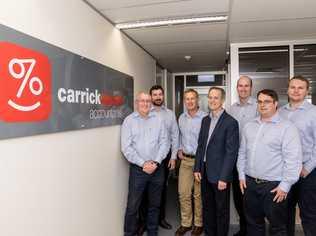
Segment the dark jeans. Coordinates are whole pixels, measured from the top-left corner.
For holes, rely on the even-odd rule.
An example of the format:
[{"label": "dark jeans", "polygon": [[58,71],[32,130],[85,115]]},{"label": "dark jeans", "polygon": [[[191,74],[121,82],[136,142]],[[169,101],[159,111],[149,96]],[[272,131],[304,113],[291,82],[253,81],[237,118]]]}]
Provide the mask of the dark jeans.
[{"label": "dark jeans", "polygon": [[[169,169],[168,167],[169,161],[171,157],[171,152],[169,152],[166,158],[162,161],[161,166],[163,168],[164,174],[164,181],[163,185],[161,201],[160,210],[159,220],[161,221],[161,220],[165,219],[166,215],[166,206],[167,190],[169,173]],[[141,204],[139,212],[139,216],[140,220],[139,224],[142,225],[146,225],[146,218],[148,210],[148,195],[146,190],[146,193],[143,198]]]},{"label": "dark jeans", "polygon": [[202,196],[203,216],[203,225],[206,236],[227,236],[229,231],[230,209],[230,183],[227,184],[227,188],[224,190],[218,190],[218,183],[211,183],[207,180],[206,171],[204,169],[204,174],[202,178],[201,187]]},{"label": "dark jeans", "polygon": [[148,193],[148,201],[147,224],[147,228],[148,236],[158,236],[158,222],[160,207],[162,188],[163,188],[164,172],[162,166],[158,167],[154,173],[150,175],[144,172],[141,167],[132,164],[130,165],[129,188],[128,197],[126,211],[125,215],[124,230],[124,236],[132,236],[136,235],[138,223],[138,211],[143,197],[146,189]]},{"label": "dark jeans", "polygon": [[237,170],[235,167],[234,171],[233,176],[232,190],[233,188],[233,197],[235,208],[239,216],[240,231],[242,234],[246,234],[246,220],[244,210],[243,201],[244,203],[243,196],[243,195],[240,189],[239,183],[239,179]]},{"label": "dark jeans", "polygon": [[246,181],[247,187],[245,191],[244,201],[246,221],[247,221],[247,236],[265,236],[265,216],[269,222],[269,236],[286,236],[286,225],[288,209],[287,206],[287,199],[279,203],[274,202],[273,199],[275,197],[275,193],[271,193],[270,191],[279,185],[279,181],[274,181],[257,184],[253,179],[247,177]]},{"label": "dark jeans", "polygon": [[316,168],[305,178],[301,178],[292,188],[289,194],[289,206],[288,229],[288,236],[295,236],[295,208],[298,202],[300,210],[300,215],[305,236],[316,236]]}]

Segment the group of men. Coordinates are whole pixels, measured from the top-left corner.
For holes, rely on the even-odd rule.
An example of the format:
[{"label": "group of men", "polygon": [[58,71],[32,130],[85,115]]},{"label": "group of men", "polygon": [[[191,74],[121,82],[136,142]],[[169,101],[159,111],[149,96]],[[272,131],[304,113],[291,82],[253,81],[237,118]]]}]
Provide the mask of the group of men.
[{"label": "group of men", "polygon": [[238,101],[225,112],[224,105],[226,91],[219,87],[210,87],[208,94],[209,113],[202,112],[198,107],[199,95],[194,89],[187,89],[184,93],[185,112],[181,114],[177,123],[174,113],[164,106],[164,92],[161,86],[153,86],[149,94],[142,92],[136,96],[136,111],[125,119],[122,126],[121,143],[123,154],[130,163],[129,189],[124,226],[124,236],[142,235],[145,228],[149,236],[158,235],[158,225],[171,230],[171,226],[165,219],[166,189],[169,169],[174,169],[177,156],[181,161],[179,170],[178,185],[181,219],[181,224],[174,235],[181,236],[190,231],[193,236],[204,234],[210,236],[227,236],[229,231],[230,209],[230,189],[232,185],[234,202],[240,221],[240,229],[235,236],[265,236],[266,219],[269,223],[269,235],[286,235],[290,236],[295,234],[295,216],[297,202],[299,206],[303,229],[306,236],[316,236],[316,107],[305,100],[309,89],[309,81],[301,76],[295,76],[289,82],[288,91],[289,103],[278,109],[278,94],[273,90],[265,89],[258,92],[256,99],[251,97],[252,79],[242,75],[237,82]]}]

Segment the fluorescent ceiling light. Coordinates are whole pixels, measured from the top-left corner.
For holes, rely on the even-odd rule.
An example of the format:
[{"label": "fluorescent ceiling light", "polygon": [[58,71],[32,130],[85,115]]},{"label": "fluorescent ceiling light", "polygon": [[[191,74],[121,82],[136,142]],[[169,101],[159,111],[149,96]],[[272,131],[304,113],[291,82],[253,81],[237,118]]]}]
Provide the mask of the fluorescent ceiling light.
[{"label": "fluorescent ceiling light", "polygon": [[226,21],[228,17],[226,16],[209,16],[205,17],[202,17],[174,19],[166,19],[151,21],[134,22],[120,23],[115,26],[119,29],[130,29],[134,28],[153,27],[158,26],[173,25],[186,24],[195,23],[216,22],[224,22]]}]

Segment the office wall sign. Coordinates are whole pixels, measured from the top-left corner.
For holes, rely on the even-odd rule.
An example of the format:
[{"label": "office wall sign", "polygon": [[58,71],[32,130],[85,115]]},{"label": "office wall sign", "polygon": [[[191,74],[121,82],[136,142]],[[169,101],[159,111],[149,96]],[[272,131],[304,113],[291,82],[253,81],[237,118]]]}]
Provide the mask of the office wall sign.
[{"label": "office wall sign", "polygon": [[125,117],[133,111],[133,78],[130,76],[83,57],[2,25],[0,25],[0,139],[71,130],[93,128],[121,124]]}]

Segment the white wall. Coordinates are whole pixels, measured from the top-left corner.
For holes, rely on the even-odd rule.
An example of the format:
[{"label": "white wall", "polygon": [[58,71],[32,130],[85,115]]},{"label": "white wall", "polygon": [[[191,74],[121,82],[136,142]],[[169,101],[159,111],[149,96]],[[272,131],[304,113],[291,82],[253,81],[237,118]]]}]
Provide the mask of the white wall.
[{"label": "white wall", "polygon": [[[82,131],[76,131],[14,139],[0,141],[0,235],[9,236],[89,236],[122,235],[123,219],[126,201],[128,173],[128,165],[121,155],[119,145],[120,126],[113,126]],[[12,0],[2,1],[0,9],[0,23],[40,39],[89,58],[133,76],[135,92],[148,89],[154,83],[155,61],[142,50],[113,27],[84,3],[78,0]]]}]

